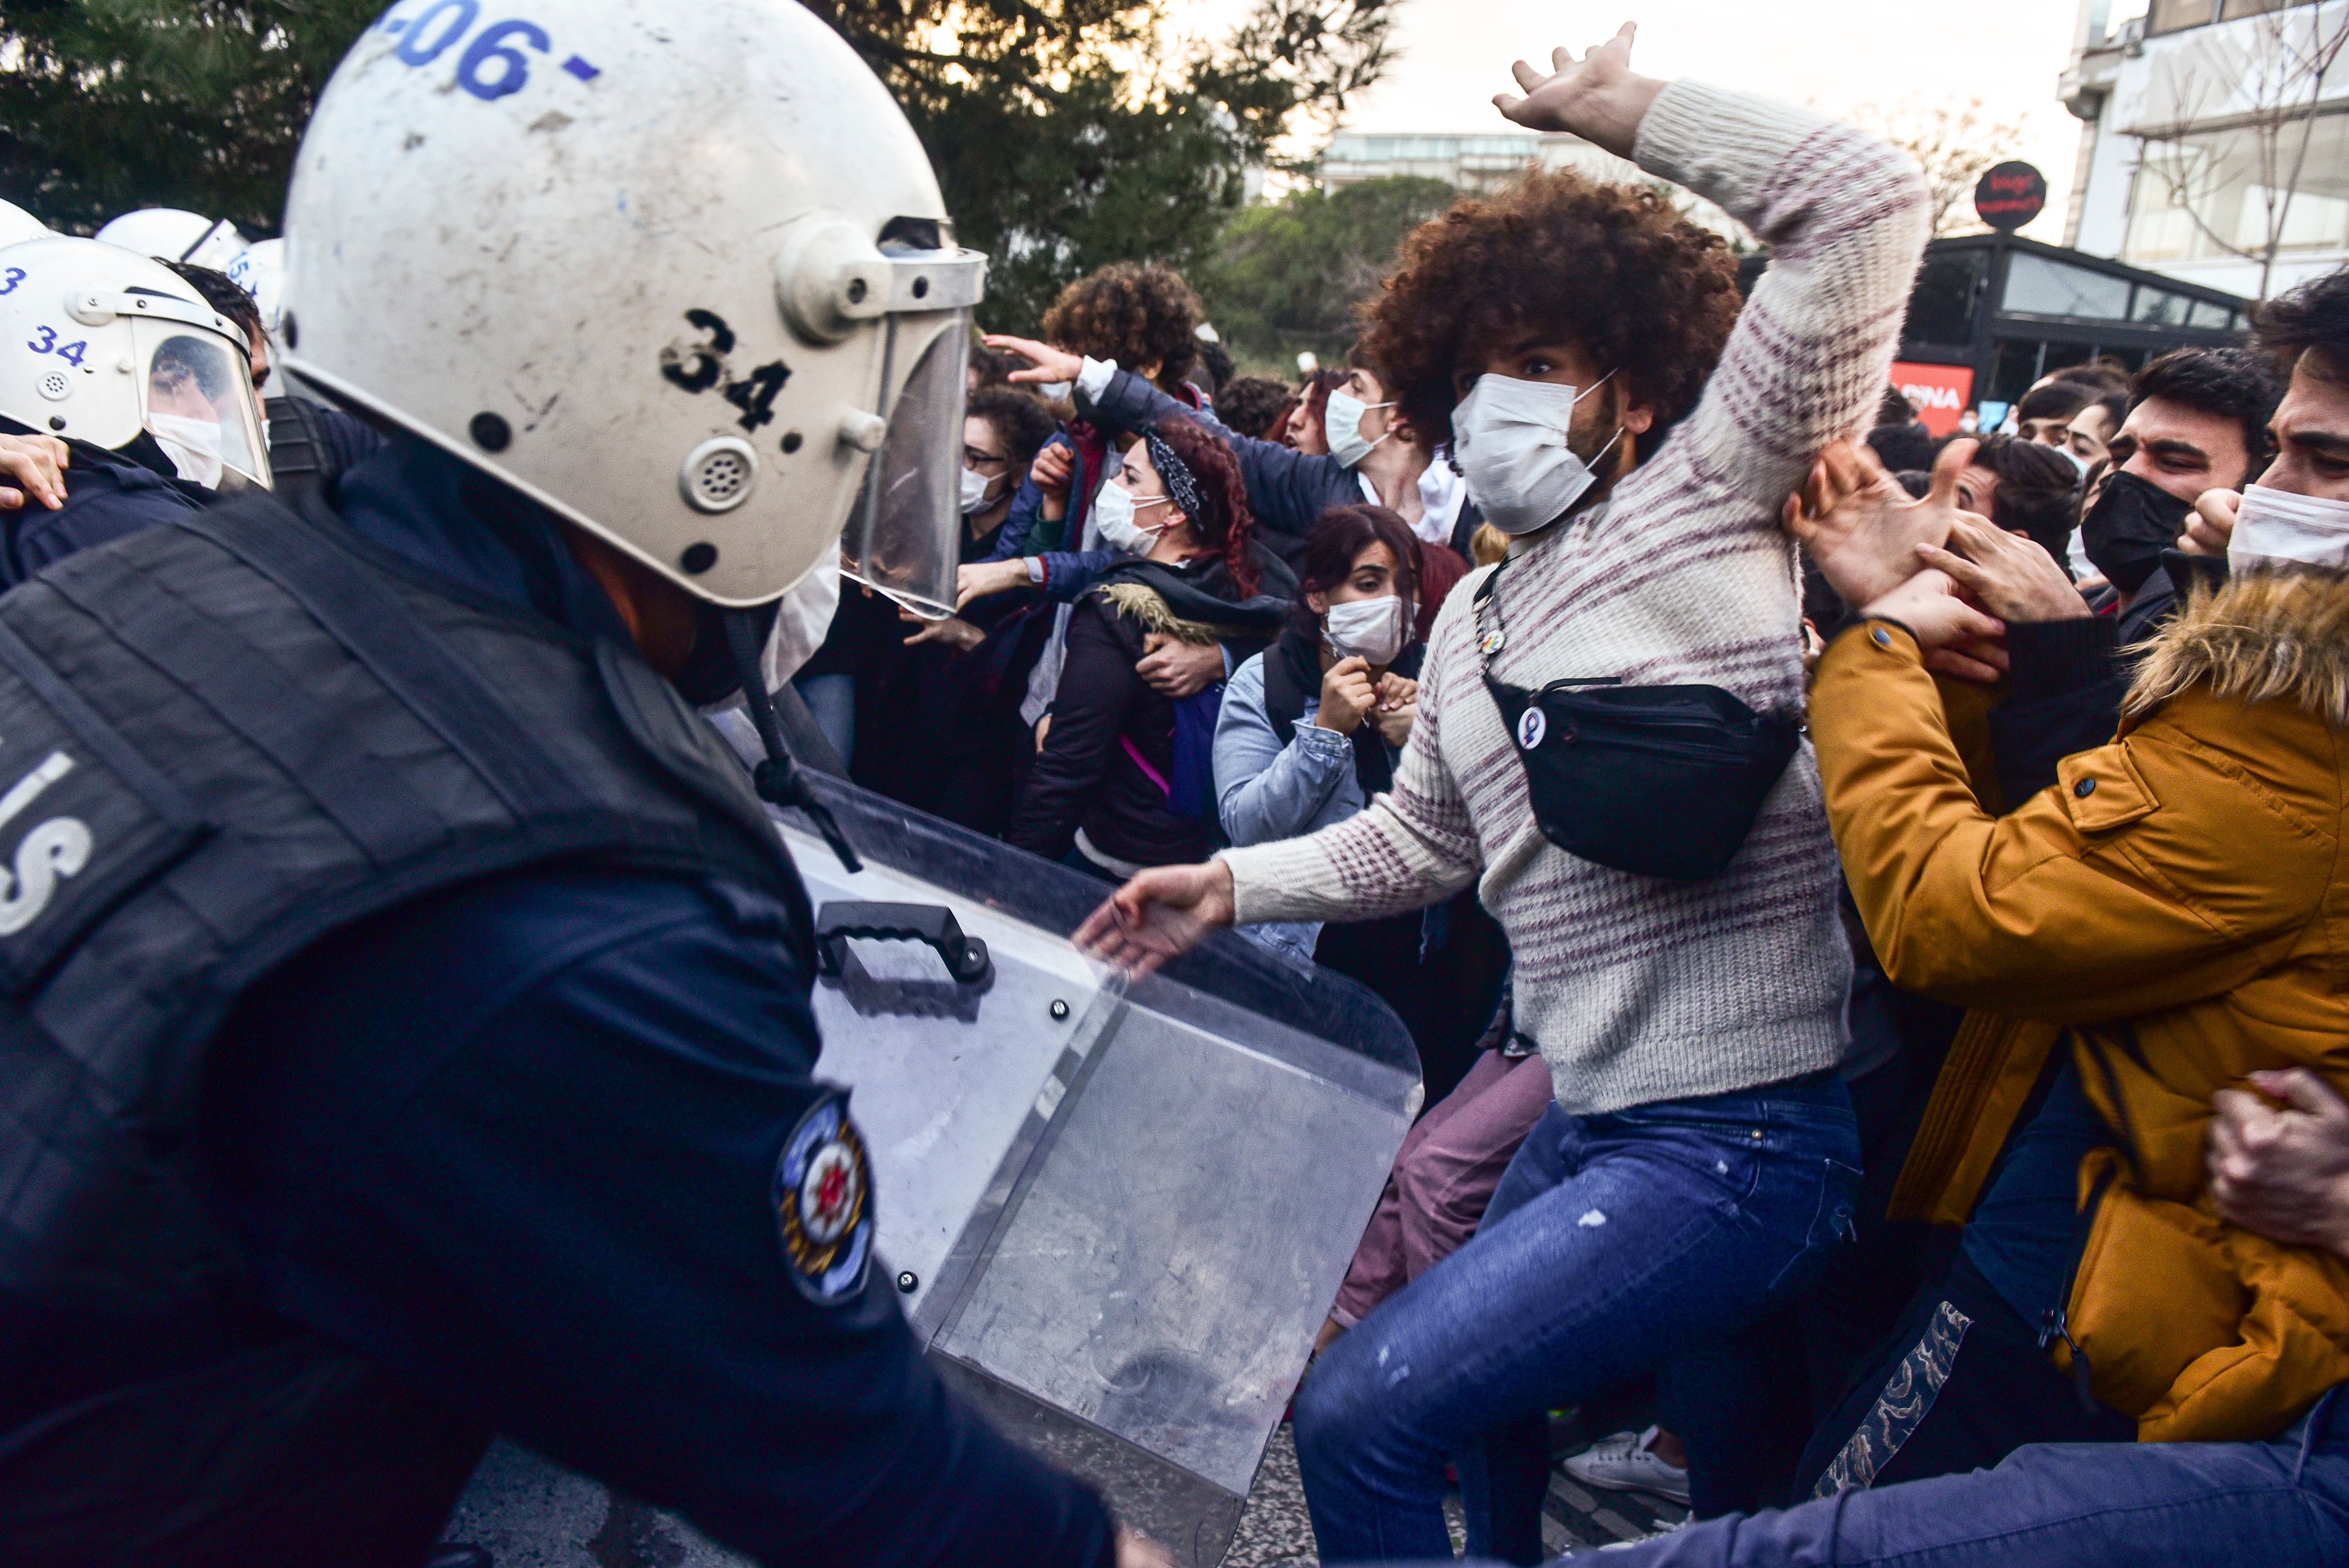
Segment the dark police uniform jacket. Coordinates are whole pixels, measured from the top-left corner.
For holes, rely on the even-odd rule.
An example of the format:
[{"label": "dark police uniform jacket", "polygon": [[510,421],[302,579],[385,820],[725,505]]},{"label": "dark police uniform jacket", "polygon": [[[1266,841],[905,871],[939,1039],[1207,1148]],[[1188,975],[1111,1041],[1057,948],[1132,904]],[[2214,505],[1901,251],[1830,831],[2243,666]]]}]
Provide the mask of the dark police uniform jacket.
[{"label": "dark police uniform jacket", "polygon": [[336,511],[249,498],[70,557],[0,600],[0,1556],[9,1563],[400,1563],[421,1557],[492,1429],[690,1519],[719,1541],[773,1563],[1101,1563],[1114,1549],[1098,1501],[1012,1448],[949,1397],[922,1361],[885,1284],[781,1233],[779,1162],[843,1108],[816,1079],[804,893],[731,756],[636,652],[548,513],[419,443],[401,442],[342,478]]},{"label": "dark police uniform jacket", "polygon": [[[14,587],[43,568],[80,551],[130,535],[215,503],[220,496],[205,487],[178,478],[161,448],[145,433],[114,451],[80,441],[69,441],[63,507],[54,510],[34,503],[0,514],[0,589]],[[272,463],[295,450],[295,469],[336,475],[382,449],[386,439],[348,413],[290,397],[269,398]],[[23,424],[0,417],[0,432],[21,435],[36,433]]]}]

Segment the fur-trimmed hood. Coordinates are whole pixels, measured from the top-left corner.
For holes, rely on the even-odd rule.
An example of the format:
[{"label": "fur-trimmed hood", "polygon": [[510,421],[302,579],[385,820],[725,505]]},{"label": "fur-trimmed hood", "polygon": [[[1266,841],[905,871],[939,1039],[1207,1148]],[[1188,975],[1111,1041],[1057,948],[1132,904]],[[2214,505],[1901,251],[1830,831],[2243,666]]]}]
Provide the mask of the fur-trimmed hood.
[{"label": "fur-trimmed hood", "polygon": [[2197,593],[2149,644],[2124,706],[2125,716],[2132,721],[2189,688],[2203,684],[2215,697],[2250,705],[2284,698],[2333,726],[2349,725],[2349,573],[2311,567],[2270,568],[2235,576],[2214,593]]},{"label": "fur-trimmed hood", "polygon": [[1112,566],[1092,592],[1117,614],[1139,625],[1144,633],[1165,633],[1183,642],[1204,645],[1227,642],[1267,643],[1276,637],[1294,610],[1295,577],[1278,558],[1259,550],[1254,556],[1259,581],[1256,595],[1243,598],[1222,560],[1203,556],[1178,565],[1141,560],[1128,560]]},{"label": "fur-trimmed hood", "polygon": [[1177,614],[1158,590],[1140,582],[1126,581],[1105,583],[1098,590],[1100,596],[1122,615],[1140,625],[1145,633],[1166,633],[1181,642],[1205,645],[1247,635],[1241,628],[1186,618]]}]

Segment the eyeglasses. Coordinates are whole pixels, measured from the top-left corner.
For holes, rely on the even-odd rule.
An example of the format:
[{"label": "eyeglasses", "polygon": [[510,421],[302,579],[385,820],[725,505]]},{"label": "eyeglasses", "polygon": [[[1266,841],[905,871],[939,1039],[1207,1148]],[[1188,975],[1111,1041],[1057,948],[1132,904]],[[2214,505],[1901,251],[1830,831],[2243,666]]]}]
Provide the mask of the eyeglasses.
[{"label": "eyeglasses", "polygon": [[1000,469],[1009,464],[1009,459],[1005,455],[991,454],[966,446],[963,454],[965,465],[975,470]]}]

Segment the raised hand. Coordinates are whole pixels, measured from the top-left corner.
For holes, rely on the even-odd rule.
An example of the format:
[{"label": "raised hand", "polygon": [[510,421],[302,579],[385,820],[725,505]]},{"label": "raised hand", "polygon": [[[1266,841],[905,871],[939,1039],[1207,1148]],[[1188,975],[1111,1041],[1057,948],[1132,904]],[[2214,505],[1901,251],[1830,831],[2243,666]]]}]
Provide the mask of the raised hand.
[{"label": "raised hand", "polygon": [[1781,514],[1785,530],[1805,546],[1836,591],[1851,605],[1864,606],[1897,590],[1920,571],[1920,545],[1945,546],[1960,511],[1954,500],[1959,479],[1979,443],[1957,439],[1944,448],[1935,462],[1932,487],[1925,498],[1912,500],[1877,461],[1872,451],[1856,442],[1837,442],[1822,454],[1803,490],[1789,498]]},{"label": "raised hand", "polygon": [[1343,735],[1351,735],[1378,700],[1368,661],[1357,655],[1338,661],[1324,674],[1315,721],[1316,727]]},{"label": "raised hand", "polygon": [[2012,624],[2085,618],[2093,613],[2064,571],[2039,543],[1984,523],[1971,514],[1960,513],[1955,520],[1948,543],[1955,550],[1923,543],[1916,548],[1920,564],[1942,572],[1988,613]]},{"label": "raised hand", "polygon": [[1007,379],[1016,385],[1040,385],[1073,381],[1082,368],[1082,357],[1039,341],[1008,335],[986,335],[982,341],[987,347],[1015,353],[1030,361],[1030,368],[1012,372]]},{"label": "raised hand", "polygon": [[976,600],[1029,585],[1031,581],[1025,558],[1015,558],[1007,561],[968,563],[958,566],[957,576],[957,610],[964,608]]},{"label": "raised hand", "polygon": [[1040,450],[1030,469],[1029,478],[1048,500],[1056,498],[1065,501],[1074,477],[1075,454],[1073,448],[1064,442],[1048,445]]},{"label": "raised hand", "polygon": [[2198,500],[2177,545],[2183,553],[2225,558],[2243,498],[2238,490],[2215,489],[2205,491]]},{"label": "raised hand", "polygon": [[1640,123],[1664,83],[1632,73],[1629,63],[1637,24],[1626,21],[1612,38],[1589,47],[1578,62],[1569,48],[1554,48],[1548,74],[1522,60],[1513,63],[1512,71],[1526,97],[1497,93],[1493,101],[1504,117],[1532,129],[1575,134],[1620,157],[1630,157]]}]

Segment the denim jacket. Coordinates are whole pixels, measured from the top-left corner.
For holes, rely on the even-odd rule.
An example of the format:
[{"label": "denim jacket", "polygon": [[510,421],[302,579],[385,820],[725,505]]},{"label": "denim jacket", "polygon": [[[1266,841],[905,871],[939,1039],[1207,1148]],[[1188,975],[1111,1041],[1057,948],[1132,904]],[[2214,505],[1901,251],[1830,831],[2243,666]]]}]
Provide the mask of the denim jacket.
[{"label": "denim jacket", "polygon": [[[1238,847],[1302,836],[1358,813],[1366,804],[1356,773],[1353,746],[1347,737],[1317,727],[1318,692],[1309,695],[1290,738],[1277,735],[1266,710],[1263,654],[1241,663],[1227,683],[1212,749],[1220,820],[1231,844]],[[1310,964],[1320,928],[1319,923],[1270,923],[1242,927],[1243,934],[1284,954]]]}]

